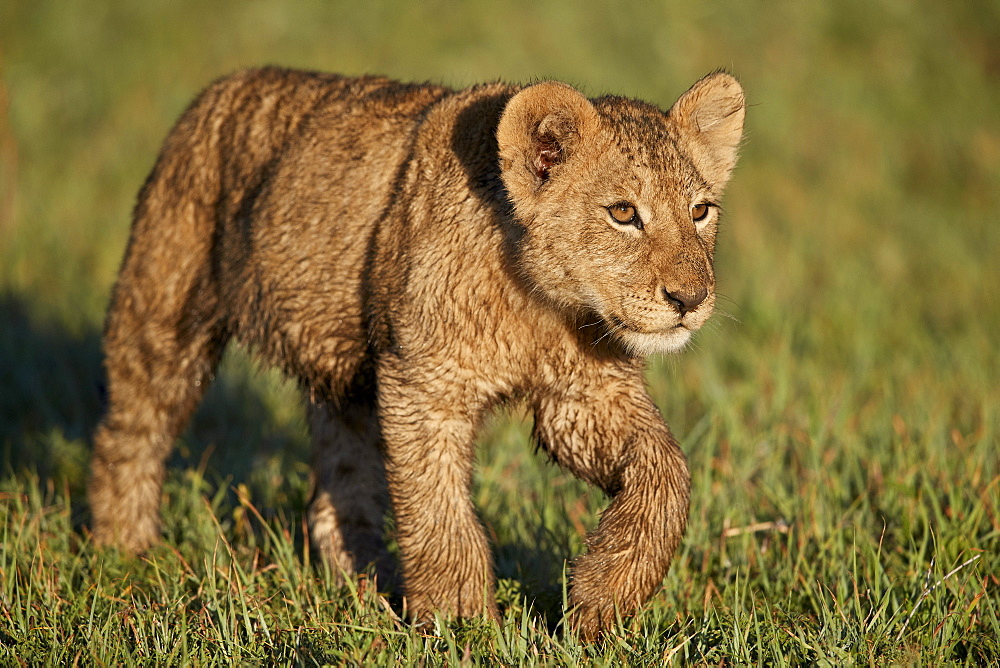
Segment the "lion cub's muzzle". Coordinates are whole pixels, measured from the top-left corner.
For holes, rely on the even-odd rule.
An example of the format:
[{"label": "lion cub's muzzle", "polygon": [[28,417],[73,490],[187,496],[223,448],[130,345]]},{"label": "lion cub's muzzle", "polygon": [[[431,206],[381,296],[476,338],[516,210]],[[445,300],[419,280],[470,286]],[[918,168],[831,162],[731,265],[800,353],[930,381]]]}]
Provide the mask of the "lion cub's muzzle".
[{"label": "lion cub's muzzle", "polygon": [[662,285],[647,296],[633,295],[622,300],[615,313],[606,318],[611,325],[616,337],[623,342],[628,350],[634,354],[642,356],[658,353],[676,352],[687,344],[692,334],[703,326],[712,313],[714,306],[714,287],[702,282],[680,288],[672,288]]}]

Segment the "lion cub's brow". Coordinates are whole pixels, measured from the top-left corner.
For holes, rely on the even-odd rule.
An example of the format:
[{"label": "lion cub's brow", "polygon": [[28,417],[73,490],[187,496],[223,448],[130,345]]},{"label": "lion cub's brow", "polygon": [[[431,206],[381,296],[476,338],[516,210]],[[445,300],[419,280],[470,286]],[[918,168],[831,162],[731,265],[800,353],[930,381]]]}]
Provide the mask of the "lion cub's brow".
[{"label": "lion cub's brow", "polygon": [[628,177],[618,184],[620,190],[640,191],[648,197],[647,210],[674,199],[678,200],[681,210],[690,205],[689,192],[710,189],[689,158],[679,149],[666,112],[647,103],[614,96],[608,96],[595,101],[595,105],[610,132],[613,144],[619,153],[625,166],[629,168]]}]

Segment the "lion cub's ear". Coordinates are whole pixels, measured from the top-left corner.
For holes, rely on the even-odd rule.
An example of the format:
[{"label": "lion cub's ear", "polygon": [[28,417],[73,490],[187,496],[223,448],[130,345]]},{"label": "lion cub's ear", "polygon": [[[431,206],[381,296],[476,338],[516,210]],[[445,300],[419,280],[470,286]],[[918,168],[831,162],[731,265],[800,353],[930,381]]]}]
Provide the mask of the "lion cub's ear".
[{"label": "lion cub's ear", "polygon": [[497,131],[497,139],[503,180],[511,196],[517,201],[532,197],[558,169],[578,152],[583,142],[596,131],[599,118],[592,104],[580,93],[570,86],[557,82],[544,82],[523,89],[510,99],[500,119]]},{"label": "lion cub's ear", "polygon": [[721,189],[728,181],[737,159],[737,154],[742,135],[745,112],[745,97],[739,82],[729,74],[719,72],[704,77],[683,94],[670,109],[669,116],[688,140],[695,165],[712,186]]}]

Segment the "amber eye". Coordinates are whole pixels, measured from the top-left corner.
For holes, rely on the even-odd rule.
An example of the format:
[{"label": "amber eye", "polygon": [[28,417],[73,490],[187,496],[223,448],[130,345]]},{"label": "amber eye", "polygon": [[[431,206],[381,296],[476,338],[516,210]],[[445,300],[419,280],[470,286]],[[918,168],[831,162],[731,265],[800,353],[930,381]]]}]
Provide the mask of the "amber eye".
[{"label": "amber eye", "polygon": [[709,209],[709,205],[705,203],[700,203],[694,206],[693,206],[691,210],[692,218],[694,221],[699,222],[703,220],[707,217]]},{"label": "amber eye", "polygon": [[642,229],[642,222],[638,215],[634,206],[627,202],[620,202],[608,207],[608,211],[615,222],[624,225],[633,225],[638,229]]}]

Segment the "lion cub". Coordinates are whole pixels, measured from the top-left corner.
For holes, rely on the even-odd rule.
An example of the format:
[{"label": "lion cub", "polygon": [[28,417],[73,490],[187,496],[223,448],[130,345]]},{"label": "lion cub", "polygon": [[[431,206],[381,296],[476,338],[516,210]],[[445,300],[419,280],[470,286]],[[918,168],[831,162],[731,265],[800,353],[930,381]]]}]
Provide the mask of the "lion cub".
[{"label": "lion cub", "polygon": [[572,569],[571,602],[576,626],[589,638],[641,605],[660,584],[686,527],[690,477],[684,456],[644,388],[644,356],[680,350],[709,317],[715,301],[713,255],[721,195],[736,161],[744,117],[744,93],[734,77],[718,72],[699,81],[667,111],[615,95],[589,100],[565,83],[545,82],[525,87],[497,83],[464,90],[269,68],[242,72],[213,84],[181,115],[138,197],[130,240],[108,313],[104,340],[110,404],[96,434],[89,494],[95,540],[139,552],[157,541],[164,460],[209,383],[226,344],[233,338],[298,380],[308,399],[314,451],[310,538],[334,568],[351,573],[374,562],[384,576],[390,572],[381,530],[388,501],[395,515],[407,607],[418,621],[437,611],[459,615],[496,614],[490,548],[469,496],[476,430],[492,407],[523,400],[535,415],[534,437],[557,463],[614,497]]}]

